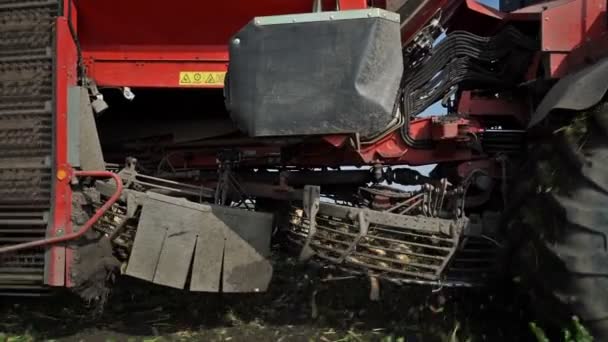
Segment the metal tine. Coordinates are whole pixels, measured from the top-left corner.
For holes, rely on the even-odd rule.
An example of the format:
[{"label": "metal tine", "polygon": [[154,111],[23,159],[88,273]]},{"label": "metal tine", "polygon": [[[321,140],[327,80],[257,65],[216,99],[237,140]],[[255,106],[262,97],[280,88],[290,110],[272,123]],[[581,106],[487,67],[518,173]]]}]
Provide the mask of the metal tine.
[{"label": "metal tine", "polygon": [[[368,268],[393,273],[428,279],[437,279],[437,272],[429,272],[425,273],[421,272],[413,272],[411,271],[381,266],[365,262],[352,257],[353,256],[349,256],[344,260],[348,263],[364,266]],[[326,246],[319,245],[314,242],[310,244],[314,246],[314,247],[338,254],[338,252]],[[322,258],[329,260],[335,260],[336,258],[330,256],[323,253],[318,253],[317,255]]]},{"label": "metal tine", "polygon": [[[421,238],[425,239],[429,239],[447,242],[454,243],[453,239],[451,239],[445,238],[430,234],[429,235],[425,235],[417,233],[414,233],[403,230],[403,231],[399,230],[395,230],[384,228],[380,226],[374,226],[371,230],[379,231],[409,236]],[[400,228],[402,227],[397,227]]]},{"label": "metal tine", "polygon": [[373,255],[365,253],[359,252],[355,252],[354,255],[372,259],[398,264],[411,267],[428,269],[433,270],[437,270],[439,269],[439,265],[426,265],[413,262],[408,262],[396,259],[392,259]]},{"label": "metal tine", "polygon": [[[377,249],[397,254],[413,256],[423,258],[427,258],[442,261],[444,258],[435,255],[418,253],[405,250],[401,250],[382,246],[378,245],[379,246],[372,245],[365,243],[361,243],[357,246],[369,249]],[[317,238],[344,245],[349,245],[351,241],[346,241],[338,240],[331,238],[323,236],[318,236]],[[407,242],[403,242],[402,245],[409,247],[409,245]]]},{"label": "metal tine", "polygon": [[424,195],[421,193],[416,195],[415,195],[404,201],[392,207],[385,211],[391,212],[409,203],[418,199]]}]

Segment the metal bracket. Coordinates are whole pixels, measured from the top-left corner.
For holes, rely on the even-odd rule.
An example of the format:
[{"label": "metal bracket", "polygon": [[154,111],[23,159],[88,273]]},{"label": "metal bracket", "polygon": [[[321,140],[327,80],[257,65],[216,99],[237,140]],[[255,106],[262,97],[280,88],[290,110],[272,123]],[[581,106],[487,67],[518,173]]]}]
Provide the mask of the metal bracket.
[{"label": "metal bracket", "polygon": [[320,187],[308,185],[304,187],[303,198],[303,209],[305,214],[309,219],[309,229],[307,237],[305,242],[302,248],[299,258],[300,261],[304,261],[309,259],[315,255],[314,249],[310,248],[310,244],[316,232],[316,216],[318,212],[320,205]]},{"label": "metal bracket", "polygon": [[341,264],[345,259],[356,247],[359,243],[361,239],[367,235],[370,223],[367,219],[364,211],[358,211],[357,216],[359,223],[359,232],[357,236],[356,236],[348,247],[336,261]]},{"label": "metal bracket", "polygon": [[105,101],[102,94],[100,93],[94,80],[86,78],[84,83],[89,91],[90,96],[94,99],[90,103],[95,114],[99,115],[109,108],[109,105]]}]

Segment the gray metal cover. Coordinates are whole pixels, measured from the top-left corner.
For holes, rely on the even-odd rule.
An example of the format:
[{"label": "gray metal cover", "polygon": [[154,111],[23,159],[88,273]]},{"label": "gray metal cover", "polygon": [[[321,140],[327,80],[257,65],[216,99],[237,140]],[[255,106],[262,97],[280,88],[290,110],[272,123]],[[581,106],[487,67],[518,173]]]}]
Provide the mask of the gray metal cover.
[{"label": "gray metal cover", "polygon": [[281,24],[302,23],[325,21],[347,20],[367,18],[381,18],[398,23],[400,23],[400,15],[394,12],[388,11],[378,8],[370,8],[368,9],[337,11],[330,11],[307,13],[282,15],[258,17],[254,18],[253,23],[260,26]]},{"label": "gray metal cover", "polygon": [[83,170],[105,170],[105,165],[97,128],[87,89],[78,86],[68,88],[68,159],[71,166],[78,167]]},{"label": "gray metal cover", "polygon": [[270,237],[273,219],[272,215],[232,208],[199,204],[154,193],[148,193],[144,204],[126,274],[138,278],[158,284],[181,289],[185,288],[189,279],[189,290],[194,291],[217,292],[255,292],[267,290],[272,274],[272,266],[267,258],[270,254]]},{"label": "gray metal cover", "polygon": [[374,137],[397,120],[396,102],[403,71],[403,60],[401,48],[400,25],[394,13],[390,15],[379,10],[365,11],[347,11],[257,18],[242,29],[234,36],[230,44],[230,63],[225,88],[227,106],[237,127],[251,136],[276,136],[359,133],[363,138]]}]

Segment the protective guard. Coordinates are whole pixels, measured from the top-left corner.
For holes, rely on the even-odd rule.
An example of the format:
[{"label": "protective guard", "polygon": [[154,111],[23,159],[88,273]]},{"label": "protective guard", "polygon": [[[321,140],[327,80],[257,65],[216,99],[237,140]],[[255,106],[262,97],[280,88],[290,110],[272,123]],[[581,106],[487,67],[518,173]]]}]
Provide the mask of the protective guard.
[{"label": "protective guard", "polygon": [[182,289],[186,288],[192,291],[217,292],[252,292],[265,291],[272,277],[272,267],[268,259],[270,252],[270,237],[273,218],[270,214],[247,211],[240,209],[200,204],[155,193],[149,191],[144,200],[131,254],[125,274],[161,285]]}]

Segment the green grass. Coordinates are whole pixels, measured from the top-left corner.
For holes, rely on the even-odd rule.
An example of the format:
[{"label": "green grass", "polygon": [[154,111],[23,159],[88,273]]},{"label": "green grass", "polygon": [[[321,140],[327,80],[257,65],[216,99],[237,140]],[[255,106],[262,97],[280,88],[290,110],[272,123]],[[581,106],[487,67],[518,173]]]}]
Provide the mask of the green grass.
[{"label": "green grass", "polygon": [[31,342],[35,341],[35,337],[28,333],[27,333],[20,335],[9,335],[1,333],[0,334],[0,342]]},{"label": "green grass", "polygon": [[[593,342],[594,340],[588,330],[582,325],[577,317],[573,317],[572,321],[569,327],[562,328],[563,339],[560,341],[567,342]],[[546,335],[543,329],[533,322],[530,323],[530,328],[533,334],[536,338],[538,342],[551,342],[549,338]]]}]

